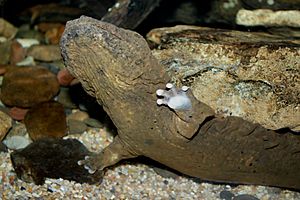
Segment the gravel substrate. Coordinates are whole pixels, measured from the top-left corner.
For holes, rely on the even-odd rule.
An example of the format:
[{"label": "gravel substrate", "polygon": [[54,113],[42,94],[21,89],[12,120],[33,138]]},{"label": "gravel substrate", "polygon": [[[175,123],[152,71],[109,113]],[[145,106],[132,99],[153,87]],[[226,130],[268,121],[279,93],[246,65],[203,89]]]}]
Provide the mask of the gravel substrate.
[{"label": "gravel substrate", "polygon": [[[200,199],[209,200],[220,199],[220,192],[225,190],[231,192],[235,195],[247,194],[252,195],[262,200],[295,200],[300,199],[300,193],[292,191],[269,187],[245,185],[234,186],[206,183],[200,183],[191,178],[179,176],[176,179],[172,178],[164,178],[156,173],[152,167],[144,164],[131,163],[124,163],[107,170],[103,182],[99,185],[95,185],[81,184],[61,179],[47,179],[43,185],[39,186],[32,183],[26,183],[17,179],[12,167],[10,160],[9,153],[0,153],[0,199],[16,199],[20,200],[25,199],[82,199],[80,200],[89,199]],[[72,136],[72,138],[76,138],[83,142],[91,151],[98,151],[108,145],[112,140],[112,136],[104,129],[92,129],[79,136]]]}]

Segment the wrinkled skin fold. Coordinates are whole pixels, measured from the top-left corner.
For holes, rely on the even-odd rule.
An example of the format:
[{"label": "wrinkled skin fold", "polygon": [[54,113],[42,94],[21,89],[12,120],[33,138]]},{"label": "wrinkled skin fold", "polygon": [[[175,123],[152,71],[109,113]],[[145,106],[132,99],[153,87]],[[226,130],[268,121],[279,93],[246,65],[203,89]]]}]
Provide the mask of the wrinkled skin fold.
[{"label": "wrinkled skin fold", "polygon": [[139,34],[87,17],[81,18],[68,22],[61,41],[62,55],[67,69],[78,79],[89,94],[94,96],[111,118],[118,130],[118,134],[111,145],[95,156],[78,162],[92,172],[113,165],[121,160],[143,155],[190,176],[198,177],[204,180],[238,183],[268,185],[289,188],[300,189],[300,140],[298,136],[288,132],[280,133],[266,129],[258,124],[254,124],[237,117],[230,117],[224,118],[217,116],[211,108],[194,97],[192,91],[188,90],[186,95],[191,101],[191,109],[187,111],[170,109],[166,106],[158,106],[156,91],[164,88],[170,79],[164,68],[153,56],[145,40]]}]

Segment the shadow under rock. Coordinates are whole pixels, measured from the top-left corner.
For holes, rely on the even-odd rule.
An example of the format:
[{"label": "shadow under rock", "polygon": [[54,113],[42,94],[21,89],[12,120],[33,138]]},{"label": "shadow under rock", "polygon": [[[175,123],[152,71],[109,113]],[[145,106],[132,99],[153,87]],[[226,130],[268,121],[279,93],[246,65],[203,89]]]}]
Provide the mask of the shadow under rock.
[{"label": "shadow under rock", "polygon": [[95,119],[102,123],[106,129],[111,130],[114,135],[117,133],[117,129],[108,115],[103,109],[103,107],[97,102],[95,98],[86,93],[80,83],[72,86],[69,89],[71,101],[75,104],[78,105],[79,109],[88,113],[90,117]]}]

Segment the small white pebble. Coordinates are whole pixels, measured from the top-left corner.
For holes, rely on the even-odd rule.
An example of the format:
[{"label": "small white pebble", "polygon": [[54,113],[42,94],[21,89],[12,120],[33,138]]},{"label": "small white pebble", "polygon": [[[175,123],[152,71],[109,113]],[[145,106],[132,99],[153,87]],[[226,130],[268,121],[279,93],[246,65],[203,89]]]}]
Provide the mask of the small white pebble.
[{"label": "small white pebble", "polygon": [[21,61],[15,64],[18,66],[25,66],[34,65],[32,66],[36,65],[33,57],[31,56],[27,56],[26,58]]},{"label": "small white pebble", "polygon": [[16,39],[18,43],[20,43],[23,48],[28,48],[34,45],[37,45],[41,43],[36,39],[26,38],[22,39],[24,38],[19,38],[17,39]]},{"label": "small white pebble", "polygon": [[6,42],[7,40],[7,38],[1,36],[0,39],[0,43]]}]

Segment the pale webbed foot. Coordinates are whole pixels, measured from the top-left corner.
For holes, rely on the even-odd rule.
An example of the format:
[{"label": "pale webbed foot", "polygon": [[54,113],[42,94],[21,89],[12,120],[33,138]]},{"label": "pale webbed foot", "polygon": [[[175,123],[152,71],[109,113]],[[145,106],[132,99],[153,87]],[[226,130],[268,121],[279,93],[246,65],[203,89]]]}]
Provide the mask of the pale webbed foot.
[{"label": "pale webbed foot", "polygon": [[111,144],[105,148],[100,153],[96,153],[89,155],[91,156],[86,156],[84,160],[81,160],[77,161],[78,165],[82,165],[88,172],[92,174],[96,172],[97,170],[101,170],[101,171],[105,168],[109,166],[111,166],[123,159],[132,158],[138,156],[138,155],[131,151],[123,144],[118,136],[116,136]]},{"label": "pale webbed foot", "polygon": [[189,88],[187,86],[183,86],[182,88],[177,90],[173,84],[171,83],[167,83],[166,86],[167,90],[159,89],[156,92],[157,96],[162,97],[164,98],[157,99],[157,104],[160,105],[166,105],[170,108],[176,110],[189,110],[192,108],[192,104],[190,99],[189,98],[186,93],[187,92]]},{"label": "pale webbed foot", "polygon": [[94,174],[97,170],[103,170],[104,166],[103,165],[102,159],[103,157],[103,153],[96,154],[96,153],[89,156],[85,156],[84,160],[80,160],[76,163],[79,163],[77,164],[84,167],[90,174]]},{"label": "pale webbed foot", "polygon": [[173,115],[173,121],[177,131],[175,132],[186,138],[190,139],[196,134],[198,130],[200,125],[209,117],[214,117],[214,110],[207,105],[197,100],[192,93],[188,91],[190,89],[186,86],[184,86],[180,89],[176,89],[173,84],[167,82],[166,86],[167,90],[159,89],[156,92],[157,96],[162,98],[157,99],[157,105],[166,105],[177,115]]},{"label": "pale webbed foot", "polygon": [[188,87],[184,86],[180,89],[176,89],[173,84],[167,82],[166,86],[167,90],[159,89],[156,92],[157,96],[162,98],[157,99],[157,105],[166,105],[173,110],[176,115],[173,116],[173,121],[177,131],[175,132],[188,139],[192,138],[197,131],[200,123],[203,123],[199,119],[199,115],[201,119],[202,112],[198,109],[201,109],[200,104],[191,93],[188,93]]}]

